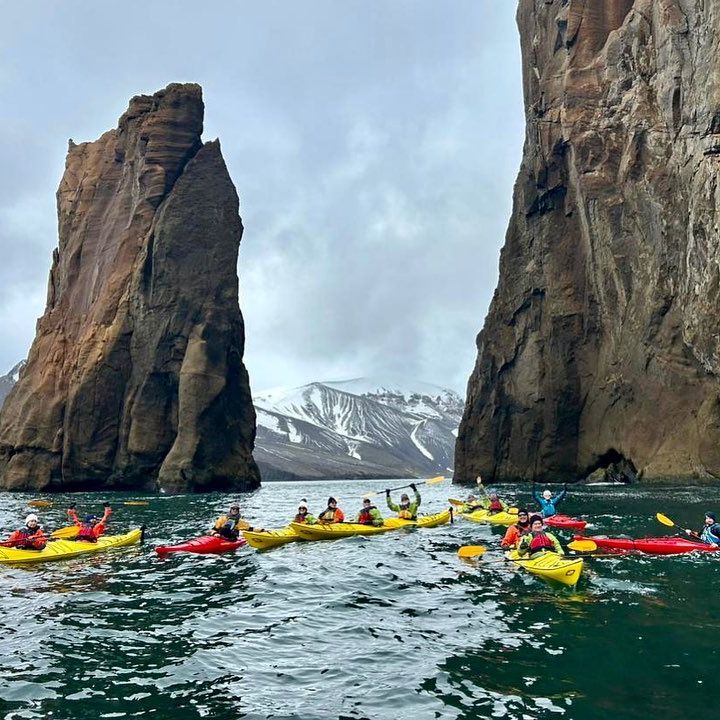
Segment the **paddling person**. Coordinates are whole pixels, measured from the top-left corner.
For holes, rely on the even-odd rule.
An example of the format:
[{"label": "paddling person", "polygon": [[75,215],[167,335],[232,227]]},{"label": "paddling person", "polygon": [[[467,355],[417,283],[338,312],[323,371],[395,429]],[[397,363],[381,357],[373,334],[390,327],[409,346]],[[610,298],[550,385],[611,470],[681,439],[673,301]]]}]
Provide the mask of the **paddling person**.
[{"label": "paddling person", "polygon": [[308,512],[308,507],[307,502],[304,497],[298,505],[298,511],[293,521],[293,522],[312,525],[317,523],[317,518]]},{"label": "paddling person", "polygon": [[345,518],[343,511],[338,506],[337,501],[334,497],[330,497],[328,500],[327,508],[319,514],[317,519],[320,524],[331,524],[344,522]]},{"label": "paddling person", "polygon": [[697,538],[703,542],[711,545],[720,546],[720,523],[717,522],[716,513],[712,512],[705,512],[704,525],[700,532],[695,532],[689,529],[685,529],[686,534]]},{"label": "paddling person", "polygon": [[501,547],[506,548],[511,548],[516,547],[521,538],[530,532],[530,527],[529,514],[526,509],[522,508],[518,510],[518,522],[507,529],[506,533],[501,542]]},{"label": "paddling person", "polygon": [[25,519],[25,525],[21,528],[11,533],[7,541],[1,543],[3,546],[26,550],[34,550],[39,551],[43,550],[47,543],[47,539],[39,522],[38,516],[31,513]]},{"label": "paddling person", "polygon": [[500,500],[497,492],[492,491],[484,500],[481,500],[482,507],[487,510],[489,515],[496,514],[500,512],[507,512],[508,505],[501,500]]},{"label": "paddling person", "polygon": [[421,497],[414,483],[409,486],[414,491],[415,499],[411,502],[407,493],[402,493],[399,505],[392,502],[390,495],[390,489],[385,490],[388,509],[397,513],[399,519],[414,520],[417,518],[417,510],[421,503]]},{"label": "paddling person", "polygon": [[70,519],[78,528],[77,535],[72,539],[76,541],[87,542],[97,542],[97,539],[105,532],[112,510],[110,503],[106,501],[102,504],[105,509],[102,518],[98,518],[96,515],[90,514],[86,515],[82,520],[78,517],[75,504],[70,505],[66,513]]},{"label": "paddling person", "polygon": [[233,542],[237,541],[241,530],[247,530],[251,531],[255,530],[245,521],[240,512],[240,506],[238,502],[234,502],[230,505],[228,513],[219,517],[214,524],[210,534],[227,540]]},{"label": "paddling person", "polygon": [[374,506],[369,498],[363,498],[363,506],[357,517],[357,523],[365,525],[372,525],[378,527],[382,526],[384,524],[384,520],[380,512],[376,506]]},{"label": "paddling person", "polygon": [[460,512],[469,514],[476,511],[481,509],[485,509],[482,500],[478,499],[474,494],[470,494],[462,506]]},{"label": "paddling person", "polygon": [[554,496],[552,492],[547,488],[543,491],[542,495],[539,495],[535,486],[534,482],[532,493],[533,497],[540,506],[543,518],[547,518],[551,517],[557,513],[557,506],[565,497],[567,493],[567,483],[564,483],[562,491]]},{"label": "paddling person", "polygon": [[537,514],[530,517],[530,532],[521,537],[517,547],[518,555],[522,556],[528,554],[532,559],[548,551],[555,552],[560,555],[564,555],[563,549],[555,535],[546,530],[542,516]]}]

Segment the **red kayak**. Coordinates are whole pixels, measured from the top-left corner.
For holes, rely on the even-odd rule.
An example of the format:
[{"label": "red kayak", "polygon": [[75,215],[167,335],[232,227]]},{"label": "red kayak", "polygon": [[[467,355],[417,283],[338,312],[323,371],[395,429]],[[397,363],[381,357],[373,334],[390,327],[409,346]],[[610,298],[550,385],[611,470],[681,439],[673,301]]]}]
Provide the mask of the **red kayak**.
[{"label": "red kayak", "polygon": [[176,545],[168,546],[159,546],[154,549],[159,554],[165,554],[173,552],[188,552],[202,554],[221,553],[235,550],[247,543],[243,537],[236,541],[231,541],[215,536],[202,536]]},{"label": "red kayak", "polygon": [[582,530],[587,526],[587,522],[583,520],[560,514],[556,514],[548,518],[544,521],[547,526],[560,529]]},{"label": "red kayak", "polygon": [[701,542],[678,537],[663,537],[634,539],[626,538],[611,538],[575,536],[575,540],[593,540],[599,548],[623,552],[638,551],[649,554],[670,555],[696,551],[707,552],[714,552],[720,550],[720,546],[714,546]]}]

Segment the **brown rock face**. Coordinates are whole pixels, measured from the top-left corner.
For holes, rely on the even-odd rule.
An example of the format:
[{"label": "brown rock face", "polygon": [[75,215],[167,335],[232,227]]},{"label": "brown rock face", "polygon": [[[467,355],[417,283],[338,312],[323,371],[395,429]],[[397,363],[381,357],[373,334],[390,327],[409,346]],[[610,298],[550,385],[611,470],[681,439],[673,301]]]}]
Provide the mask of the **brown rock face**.
[{"label": "brown rock face", "polygon": [[523,56],[527,129],[524,156],[514,195],[514,210],[500,261],[500,279],[485,325],[478,338],[478,355],[456,448],[456,479],[466,482],[480,473],[487,479],[571,480],[600,468],[632,477],[636,472],[649,479],[720,476],[720,252],[718,171],[720,167],[720,0],[519,0],[518,18]]},{"label": "brown rock face", "polygon": [[50,273],[47,302],[23,375],[4,404],[0,422],[0,488],[14,490],[137,488],[194,491],[253,488],[260,483],[252,453],[255,434],[255,416],[243,361],[244,329],[238,303],[237,255],[243,228],[238,213],[238,198],[216,141],[202,144],[203,105],[200,86],[174,84],[152,96],[133,97],[117,128],[91,143],[70,144],[65,171],[58,192],[59,241]]}]

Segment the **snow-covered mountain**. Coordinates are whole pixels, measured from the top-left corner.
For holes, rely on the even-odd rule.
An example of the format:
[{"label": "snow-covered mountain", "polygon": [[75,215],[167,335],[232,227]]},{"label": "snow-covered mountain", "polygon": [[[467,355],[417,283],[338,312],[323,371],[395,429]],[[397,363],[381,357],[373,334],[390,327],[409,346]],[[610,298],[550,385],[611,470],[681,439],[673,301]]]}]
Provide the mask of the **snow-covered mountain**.
[{"label": "snow-covered mountain", "polygon": [[19,379],[20,373],[26,364],[26,360],[22,360],[13,367],[6,375],[0,376],[0,408],[12,388]]},{"label": "snow-covered mountain", "polygon": [[318,382],[296,388],[277,388],[257,394],[254,399],[258,418],[258,428],[255,455],[265,479],[288,477],[421,477],[452,472],[455,437],[463,408],[463,401],[455,391],[426,383],[358,378],[353,380]]}]

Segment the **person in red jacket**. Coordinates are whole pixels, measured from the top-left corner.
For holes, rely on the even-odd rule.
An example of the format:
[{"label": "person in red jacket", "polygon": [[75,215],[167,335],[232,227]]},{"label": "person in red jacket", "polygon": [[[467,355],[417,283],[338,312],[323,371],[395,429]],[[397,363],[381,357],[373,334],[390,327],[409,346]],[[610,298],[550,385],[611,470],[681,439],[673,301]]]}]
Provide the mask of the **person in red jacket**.
[{"label": "person in red jacket", "polygon": [[76,507],[74,504],[69,507],[67,511],[68,516],[78,528],[78,532],[74,540],[88,542],[96,542],[98,538],[105,532],[109,519],[112,513],[112,508],[108,502],[104,502],[103,505],[105,509],[103,516],[99,519],[94,515],[87,515],[81,521],[76,512]]},{"label": "person in red jacket", "polygon": [[9,536],[8,540],[2,543],[2,546],[13,547],[20,549],[42,551],[47,543],[47,539],[39,522],[38,516],[34,514],[29,514],[26,518],[24,527],[15,531]]}]

